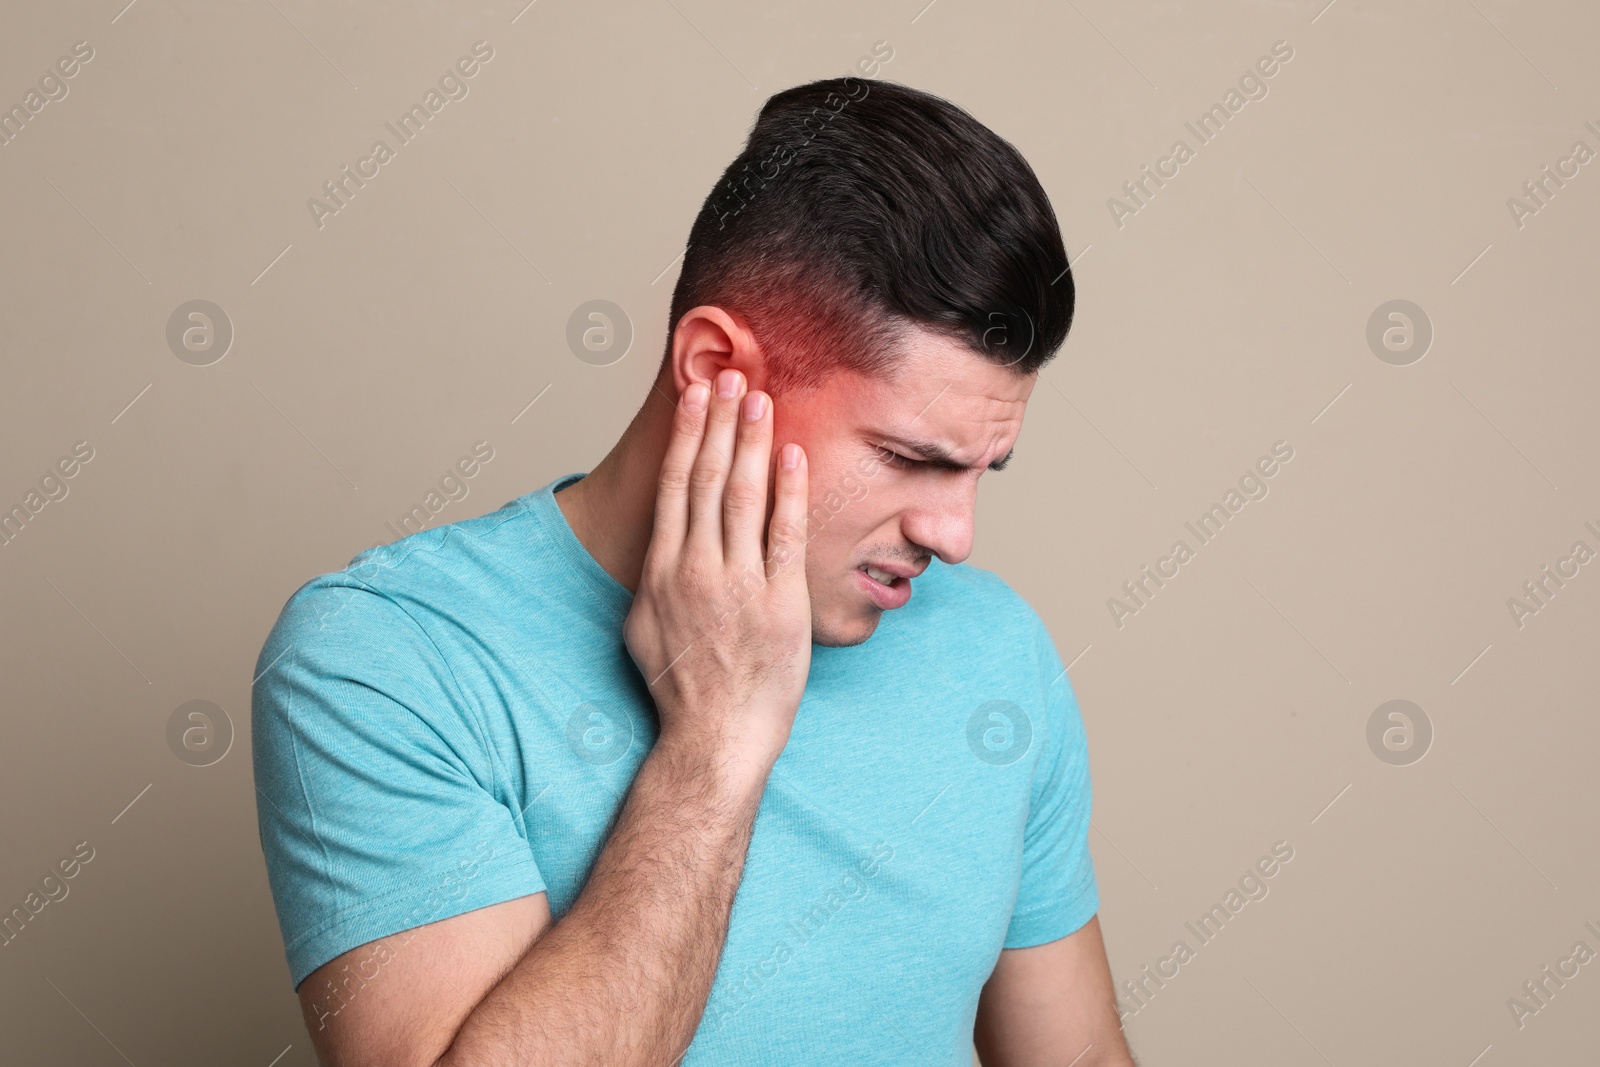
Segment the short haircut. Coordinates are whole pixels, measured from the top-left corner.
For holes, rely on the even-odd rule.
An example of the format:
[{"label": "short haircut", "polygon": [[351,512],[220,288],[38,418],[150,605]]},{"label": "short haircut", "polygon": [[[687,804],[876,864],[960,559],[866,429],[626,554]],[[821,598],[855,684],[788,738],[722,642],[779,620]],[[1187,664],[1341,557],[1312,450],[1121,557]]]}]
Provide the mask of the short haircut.
[{"label": "short haircut", "polygon": [[1035,174],[1016,148],[957,106],[934,95],[889,81],[835,77],[778,92],[764,104],[744,146],[707,197],[692,227],[671,304],[666,358],[671,358],[671,334],[687,311],[708,304],[736,312],[746,320],[768,359],[771,394],[810,388],[841,368],[891,377],[908,324],[956,339],[984,358],[1030,375],[1054,356],[1071,327],[1075,290],[1056,216]]}]

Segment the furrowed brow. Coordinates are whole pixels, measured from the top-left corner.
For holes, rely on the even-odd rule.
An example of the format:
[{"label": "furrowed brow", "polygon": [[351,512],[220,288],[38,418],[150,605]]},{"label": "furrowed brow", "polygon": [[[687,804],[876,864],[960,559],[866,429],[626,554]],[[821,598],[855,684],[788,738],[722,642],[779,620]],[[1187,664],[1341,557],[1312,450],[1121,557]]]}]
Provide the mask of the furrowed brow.
[{"label": "furrowed brow", "polygon": [[[890,437],[885,439],[887,443],[891,443],[910,453],[920,457],[924,461],[941,469],[957,472],[963,472],[971,468],[955,460],[952,454],[945,448],[935,443]],[[987,470],[1003,471],[1014,455],[1014,448],[1004,456],[989,463]]]}]

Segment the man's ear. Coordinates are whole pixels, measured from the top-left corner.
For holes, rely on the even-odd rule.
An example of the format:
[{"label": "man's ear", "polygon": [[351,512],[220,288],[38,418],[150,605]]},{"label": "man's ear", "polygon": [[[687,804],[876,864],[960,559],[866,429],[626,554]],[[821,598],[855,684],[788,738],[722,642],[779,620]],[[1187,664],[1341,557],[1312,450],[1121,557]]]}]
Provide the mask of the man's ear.
[{"label": "man's ear", "polygon": [[731,367],[744,374],[749,389],[764,389],[768,375],[762,350],[742,317],[713,305],[701,305],[685,313],[674,330],[672,349],[672,376],[676,394],[680,395],[693,382],[703,382],[712,387],[716,376],[722,369]]}]

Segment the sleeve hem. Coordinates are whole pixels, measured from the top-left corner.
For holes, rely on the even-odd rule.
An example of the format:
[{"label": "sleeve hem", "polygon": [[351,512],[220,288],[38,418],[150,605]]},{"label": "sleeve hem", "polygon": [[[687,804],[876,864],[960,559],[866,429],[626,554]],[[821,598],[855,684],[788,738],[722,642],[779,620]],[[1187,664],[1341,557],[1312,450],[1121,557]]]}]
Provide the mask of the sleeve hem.
[{"label": "sleeve hem", "polygon": [[1003,945],[1005,949],[1031,947],[1060,939],[1078,931],[1098,912],[1099,902],[1097,882],[1091,879],[1077,895],[1066,902],[1049,904],[1014,914]]},{"label": "sleeve hem", "polygon": [[[285,947],[293,987],[297,990],[306,977],[322,965],[348,951],[381,938],[514,899],[548,890],[532,856],[513,856],[476,876],[464,894],[452,900],[439,900],[437,886],[430,892],[425,879],[406,890],[392,891],[341,912],[293,938]],[[423,916],[416,913],[431,902],[435,905]]]}]

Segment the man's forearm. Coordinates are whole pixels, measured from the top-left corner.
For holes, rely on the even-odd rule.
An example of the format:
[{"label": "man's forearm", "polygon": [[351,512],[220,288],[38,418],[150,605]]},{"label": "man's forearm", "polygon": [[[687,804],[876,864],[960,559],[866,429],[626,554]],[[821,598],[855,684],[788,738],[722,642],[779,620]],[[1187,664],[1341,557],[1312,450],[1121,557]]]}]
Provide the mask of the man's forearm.
[{"label": "man's forearm", "polygon": [[620,1067],[674,1063],[688,1046],[703,1013],[720,956],[770,761],[720,759],[712,747],[661,741],[641,765],[614,828],[572,909],[543,934],[469,1015],[437,1067],[482,1067],[534,1063],[593,1064]]}]

